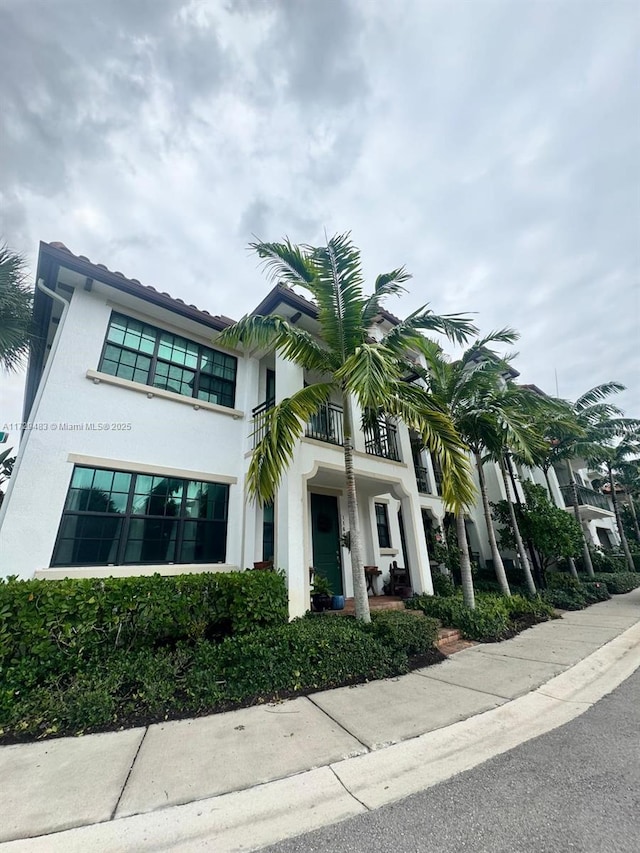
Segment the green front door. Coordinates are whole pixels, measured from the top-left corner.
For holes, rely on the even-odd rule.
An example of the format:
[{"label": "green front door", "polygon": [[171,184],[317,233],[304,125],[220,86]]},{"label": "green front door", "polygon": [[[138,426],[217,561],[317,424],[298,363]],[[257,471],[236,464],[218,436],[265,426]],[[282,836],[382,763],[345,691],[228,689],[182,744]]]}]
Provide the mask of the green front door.
[{"label": "green front door", "polygon": [[343,594],[342,572],[340,550],[340,533],[337,497],[311,493],[311,500],[313,565],[317,572],[325,576],[329,580],[333,595],[339,595]]}]

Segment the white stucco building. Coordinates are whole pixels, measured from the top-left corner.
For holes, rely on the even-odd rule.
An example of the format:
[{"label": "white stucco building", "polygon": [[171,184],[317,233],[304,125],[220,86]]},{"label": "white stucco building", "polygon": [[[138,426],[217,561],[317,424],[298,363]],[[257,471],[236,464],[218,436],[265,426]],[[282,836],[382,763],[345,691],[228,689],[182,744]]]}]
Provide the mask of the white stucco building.
[{"label": "white stucco building", "polygon": [[[273,506],[259,507],[246,501],[245,477],[262,410],[304,386],[304,369],[269,353],[232,351],[216,346],[216,335],[233,321],[203,311],[75,255],[60,243],[40,244],[34,317],[44,342],[30,358],[25,396],[23,440],[0,516],[0,569],[3,575],[48,578],[238,570],[272,558],[287,574],[291,615],[299,615],[309,608],[309,566],[315,566],[329,576],[335,593],[352,594],[342,447],[342,412],[332,401],[308,424]],[[445,513],[439,494],[439,473],[428,453],[417,448],[405,426],[382,419],[367,431],[356,429],[354,438],[357,487],[366,563],[384,571],[375,582],[380,593],[392,560],[409,569],[414,591],[432,592],[427,543],[432,532],[443,524]],[[277,313],[313,333],[316,323],[315,306],[288,288],[276,285],[253,313]],[[474,512],[468,521],[471,546],[481,562],[490,557],[482,513]],[[487,470],[493,501],[504,495],[499,477]],[[585,524],[602,527],[603,509],[597,517],[586,504]],[[375,324],[387,330],[397,319],[383,311]],[[562,497],[553,474],[556,501]]]}]

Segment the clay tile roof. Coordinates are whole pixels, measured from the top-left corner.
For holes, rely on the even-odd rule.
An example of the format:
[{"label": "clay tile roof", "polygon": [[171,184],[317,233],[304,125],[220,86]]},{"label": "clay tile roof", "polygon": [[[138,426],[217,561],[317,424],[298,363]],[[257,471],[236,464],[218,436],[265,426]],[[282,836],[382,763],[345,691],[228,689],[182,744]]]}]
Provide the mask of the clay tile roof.
[{"label": "clay tile roof", "polygon": [[219,331],[234,323],[231,318],[214,315],[193,305],[187,305],[183,299],[171,297],[167,292],[160,292],[151,286],[141,284],[139,280],[126,277],[121,271],[111,271],[103,264],[94,264],[85,256],[73,254],[63,242],[52,242],[50,243],[41,243],[41,252],[50,255],[61,264],[124,292],[165,308],[176,313],[204,324]]}]

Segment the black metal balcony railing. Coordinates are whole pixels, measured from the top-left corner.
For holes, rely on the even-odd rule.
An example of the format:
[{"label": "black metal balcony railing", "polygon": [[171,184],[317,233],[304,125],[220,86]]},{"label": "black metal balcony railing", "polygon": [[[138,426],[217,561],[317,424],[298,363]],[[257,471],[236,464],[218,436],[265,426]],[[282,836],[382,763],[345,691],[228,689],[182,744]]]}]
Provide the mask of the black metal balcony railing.
[{"label": "black metal balcony railing", "polygon": [[[596,507],[606,511],[612,512],[608,497],[601,493],[583,486],[576,484],[576,488],[579,505],[590,506]],[[560,487],[566,508],[573,506],[572,489],[571,485],[564,485]]]},{"label": "black metal balcony railing", "polygon": [[343,411],[341,407],[331,403],[326,403],[319,408],[317,412],[311,419],[307,425],[305,433],[307,437],[342,446],[344,443],[343,420]]},{"label": "black metal balcony railing", "polygon": [[397,430],[396,425],[390,422],[384,417],[380,417],[376,422],[364,428],[365,446],[365,451],[369,454],[378,456],[395,461],[400,461]]},{"label": "black metal balcony railing", "polygon": [[252,436],[254,449],[260,441],[264,438],[266,431],[266,413],[274,406],[274,402],[271,399],[262,403],[252,410],[253,422],[253,431]]}]

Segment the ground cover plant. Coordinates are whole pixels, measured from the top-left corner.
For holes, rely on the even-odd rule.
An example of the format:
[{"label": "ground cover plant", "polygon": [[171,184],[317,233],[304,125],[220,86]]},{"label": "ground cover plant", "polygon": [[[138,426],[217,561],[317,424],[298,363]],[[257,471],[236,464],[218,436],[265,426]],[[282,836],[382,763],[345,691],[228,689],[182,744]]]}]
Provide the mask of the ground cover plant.
[{"label": "ground cover plant", "polygon": [[[12,581],[0,586],[0,742],[8,742],[108,730],[222,711],[344,685],[403,674],[411,669],[444,659],[435,647],[439,622],[407,612],[375,613],[370,624],[335,615],[313,616],[287,623],[284,581],[277,573],[249,572],[214,575],[218,599],[205,608],[202,595],[214,593],[207,581],[178,578],[117,579],[114,584],[97,581]],[[235,605],[238,591],[245,595],[255,622],[254,627]]]},{"label": "ground cover plant", "polygon": [[466,638],[483,642],[494,642],[512,637],[520,631],[538,622],[547,620],[553,617],[553,607],[538,597],[530,598],[521,595],[503,596],[490,593],[478,593],[474,610],[466,606],[460,593],[444,597],[438,596],[416,596],[407,602],[407,608],[420,610],[426,615],[438,619],[444,625],[459,629]]}]

